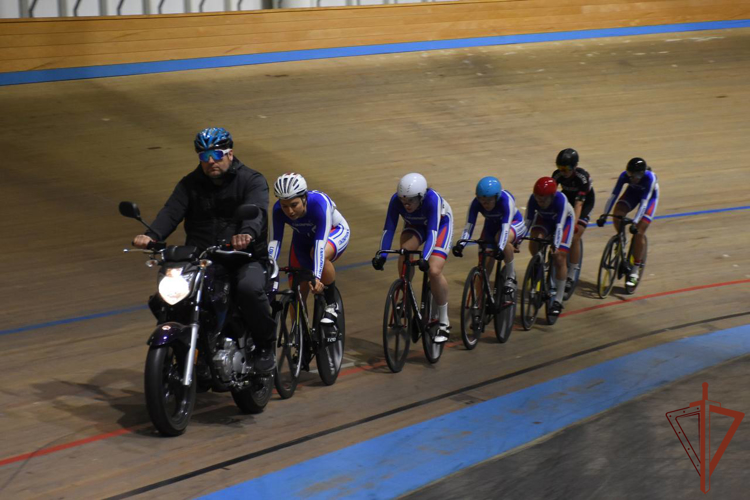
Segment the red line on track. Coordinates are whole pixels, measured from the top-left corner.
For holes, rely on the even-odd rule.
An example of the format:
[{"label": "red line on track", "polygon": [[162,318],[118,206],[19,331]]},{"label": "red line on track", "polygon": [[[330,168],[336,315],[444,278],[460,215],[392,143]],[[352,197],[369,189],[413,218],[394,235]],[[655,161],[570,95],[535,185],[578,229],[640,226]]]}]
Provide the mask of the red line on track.
[{"label": "red line on track", "polygon": [[[75,447],[134,432],[139,429],[150,426],[150,424],[143,424],[121,429],[108,433],[101,434],[51,447],[0,460],[0,467],[10,464],[53,453]],[[750,283],[750,279],[732,281],[691,287],[610,302],[571,311],[561,314],[561,317],[574,315],[608,307],[649,299],[706,289]],[[385,366],[386,361],[381,361],[374,364],[349,368],[340,372],[339,377],[346,376],[365,371],[370,371]],[[214,409],[214,406],[201,410],[200,413]],[[452,347],[460,343],[449,343],[446,347]]]}]

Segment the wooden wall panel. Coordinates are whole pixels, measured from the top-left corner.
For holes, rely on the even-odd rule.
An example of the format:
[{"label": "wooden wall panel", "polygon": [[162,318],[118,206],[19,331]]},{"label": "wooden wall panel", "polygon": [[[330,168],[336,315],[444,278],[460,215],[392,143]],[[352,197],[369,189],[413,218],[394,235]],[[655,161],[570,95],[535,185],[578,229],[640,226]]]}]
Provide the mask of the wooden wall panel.
[{"label": "wooden wall panel", "polygon": [[0,21],[0,72],[4,72],[250,54],[282,51],[532,33],[739,19],[750,19],[750,0],[484,0],[466,2],[224,13],[65,19],[24,19]]}]

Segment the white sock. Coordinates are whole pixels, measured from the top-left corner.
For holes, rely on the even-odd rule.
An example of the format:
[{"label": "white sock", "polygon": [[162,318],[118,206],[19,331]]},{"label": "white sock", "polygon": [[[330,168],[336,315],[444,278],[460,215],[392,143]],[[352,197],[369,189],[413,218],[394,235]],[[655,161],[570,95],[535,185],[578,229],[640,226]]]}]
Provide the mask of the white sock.
[{"label": "white sock", "polygon": [[556,291],[555,295],[554,300],[555,301],[562,303],[565,290],[565,281],[564,279],[562,280],[555,280],[556,287]]},{"label": "white sock", "polygon": [[515,277],[515,269],[514,260],[506,264],[505,270],[506,272],[506,279]]},{"label": "white sock", "polygon": [[570,279],[575,279],[575,276],[577,272],[580,268],[580,264],[570,264],[568,267],[568,273],[567,278]]},{"label": "white sock", "polygon": [[450,325],[450,323],[448,315],[448,303],[441,305],[438,306],[439,316],[439,322],[446,325]]}]

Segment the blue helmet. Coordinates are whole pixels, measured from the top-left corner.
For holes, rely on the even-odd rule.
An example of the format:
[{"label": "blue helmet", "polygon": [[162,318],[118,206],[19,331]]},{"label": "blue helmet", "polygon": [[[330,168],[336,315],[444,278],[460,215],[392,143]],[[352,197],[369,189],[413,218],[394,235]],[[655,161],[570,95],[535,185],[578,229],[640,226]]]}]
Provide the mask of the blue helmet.
[{"label": "blue helmet", "polygon": [[211,127],[203,130],[196,135],[194,142],[196,152],[198,153],[203,151],[219,149],[233,149],[233,140],[231,135],[226,129],[222,128]]},{"label": "blue helmet", "polygon": [[481,179],[478,183],[476,187],[476,196],[481,197],[487,197],[494,196],[497,198],[499,198],[502,192],[502,186],[499,180],[495,177],[488,176]]}]

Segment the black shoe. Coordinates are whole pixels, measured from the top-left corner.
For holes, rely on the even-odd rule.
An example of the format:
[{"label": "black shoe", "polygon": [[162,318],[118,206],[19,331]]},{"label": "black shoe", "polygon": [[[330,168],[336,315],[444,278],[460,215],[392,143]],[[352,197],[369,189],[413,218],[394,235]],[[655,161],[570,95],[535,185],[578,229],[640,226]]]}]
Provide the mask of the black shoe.
[{"label": "black shoe", "polygon": [[256,371],[263,374],[270,374],[276,369],[276,353],[273,344],[269,346],[257,349],[254,358]]},{"label": "black shoe", "polygon": [[563,307],[563,306],[560,302],[556,301],[554,301],[551,306],[549,314],[552,315],[557,316],[561,314]]}]

